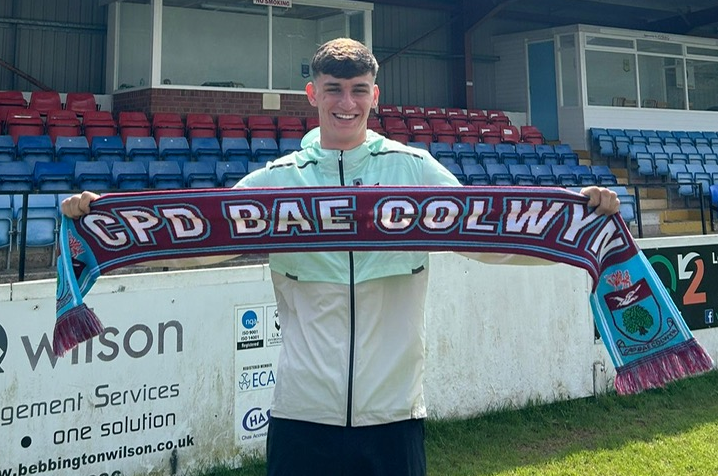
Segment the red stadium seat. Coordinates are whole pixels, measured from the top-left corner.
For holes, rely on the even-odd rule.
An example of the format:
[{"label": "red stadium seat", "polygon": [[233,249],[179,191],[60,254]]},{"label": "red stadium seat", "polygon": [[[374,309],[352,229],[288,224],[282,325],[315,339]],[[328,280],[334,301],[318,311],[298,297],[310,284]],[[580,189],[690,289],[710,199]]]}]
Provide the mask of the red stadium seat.
[{"label": "red stadium seat", "polygon": [[38,111],[41,116],[45,116],[51,111],[63,109],[61,99],[59,93],[56,91],[33,91],[31,94],[29,108]]},{"label": "red stadium seat", "polygon": [[79,136],[81,131],[80,122],[75,112],[67,110],[56,110],[48,112],[46,122],[46,131],[54,145],[57,137],[61,136],[66,137],[72,137]]},{"label": "red stadium seat", "polygon": [[95,97],[92,93],[67,93],[66,98],[65,109],[75,112],[80,117],[84,117],[86,112],[93,112],[98,110],[98,106],[96,102]]}]

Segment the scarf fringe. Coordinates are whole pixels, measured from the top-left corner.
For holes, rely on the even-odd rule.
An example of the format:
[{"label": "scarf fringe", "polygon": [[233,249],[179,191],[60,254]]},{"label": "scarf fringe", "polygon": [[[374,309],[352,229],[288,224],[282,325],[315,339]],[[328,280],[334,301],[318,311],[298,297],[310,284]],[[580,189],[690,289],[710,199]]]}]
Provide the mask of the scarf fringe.
[{"label": "scarf fringe", "polygon": [[53,351],[55,355],[62,356],[80,343],[90,339],[100,334],[104,331],[104,327],[95,313],[84,303],[76,307],[72,308],[60,316],[57,321],[54,329],[53,342]]},{"label": "scarf fringe", "polygon": [[617,373],[614,384],[618,394],[622,395],[638,393],[648,389],[664,387],[667,383],[687,377],[697,375],[712,370],[714,366],[713,360],[707,351],[693,338],[683,343],[675,346],[665,351],[617,369]]}]

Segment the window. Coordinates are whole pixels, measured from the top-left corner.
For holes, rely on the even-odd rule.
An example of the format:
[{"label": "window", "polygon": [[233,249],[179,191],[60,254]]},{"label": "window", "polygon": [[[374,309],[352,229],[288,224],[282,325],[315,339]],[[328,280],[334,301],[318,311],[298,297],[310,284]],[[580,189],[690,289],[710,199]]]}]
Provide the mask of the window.
[{"label": "window", "polygon": [[573,107],[578,106],[578,74],[575,35],[563,35],[559,37],[559,55],[560,67],[561,89],[561,102],[562,106]]},{"label": "window", "polygon": [[635,68],[635,55],[631,53],[620,53],[586,50],[586,76],[588,100],[589,105],[636,107],[637,103],[637,90]]},{"label": "window", "polygon": [[161,17],[161,51],[152,51],[152,10],[149,0],[127,0],[116,3],[119,14],[117,78],[117,88],[151,86],[151,66],[159,64],[159,79],[154,80],[163,84],[198,87],[228,87],[270,90],[303,90],[309,76],[309,62],[318,45],[332,38],[347,36],[366,42],[366,17],[371,14],[372,5],[364,2],[345,0],[293,0],[290,8],[255,5],[253,0],[205,0],[187,3],[187,7],[163,6]]}]

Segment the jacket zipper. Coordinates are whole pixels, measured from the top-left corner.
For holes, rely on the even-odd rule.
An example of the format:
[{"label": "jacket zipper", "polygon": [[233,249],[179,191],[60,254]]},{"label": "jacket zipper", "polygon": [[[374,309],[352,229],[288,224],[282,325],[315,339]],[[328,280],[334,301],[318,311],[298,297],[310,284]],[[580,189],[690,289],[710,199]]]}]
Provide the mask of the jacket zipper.
[{"label": "jacket zipper", "polygon": [[[349,359],[348,380],[347,387],[348,391],[347,398],[347,413],[346,426],[351,428],[352,424],[353,380],[354,366],[356,320],[355,311],[354,266],[354,261],[353,252],[349,251],[349,269],[350,311],[350,338]],[[343,163],[343,151],[340,151],[338,159],[340,183],[341,186],[345,186],[344,170]]]}]

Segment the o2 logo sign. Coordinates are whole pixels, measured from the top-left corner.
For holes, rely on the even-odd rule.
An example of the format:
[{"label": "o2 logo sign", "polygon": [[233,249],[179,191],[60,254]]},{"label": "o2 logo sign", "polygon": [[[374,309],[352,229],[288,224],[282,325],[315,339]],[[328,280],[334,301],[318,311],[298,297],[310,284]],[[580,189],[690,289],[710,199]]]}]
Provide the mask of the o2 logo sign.
[{"label": "o2 logo sign", "polygon": [[684,255],[682,254],[677,254],[675,267],[669,259],[662,255],[655,255],[649,258],[649,262],[657,269],[659,265],[664,266],[668,272],[670,277],[670,282],[666,285],[674,293],[678,291],[678,281],[687,281],[688,285],[682,296],[682,304],[687,305],[703,304],[707,302],[707,297],[706,292],[700,291],[705,275],[705,263],[701,256],[695,252],[690,252]]}]

